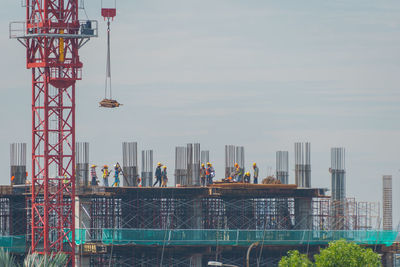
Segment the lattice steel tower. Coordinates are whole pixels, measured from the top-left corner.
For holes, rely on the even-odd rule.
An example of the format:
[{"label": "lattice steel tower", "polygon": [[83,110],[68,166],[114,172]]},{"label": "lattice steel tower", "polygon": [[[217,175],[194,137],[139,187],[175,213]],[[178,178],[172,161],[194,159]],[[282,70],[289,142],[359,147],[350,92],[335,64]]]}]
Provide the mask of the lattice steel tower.
[{"label": "lattice steel tower", "polygon": [[81,73],[82,63],[78,55],[79,48],[83,45],[92,37],[97,37],[97,21],[78,21],[78,0],[25,0],[26,18],[25,22],[10,22],[10,38],[15,38],[26,47],[27,63],[27,68],[32,70],[32,154],[31,245],[31,250],[42,254],[61,251],[69,255],[69,266],[75,266],[75,154],[75,87],[76,81],[81,79]]}]

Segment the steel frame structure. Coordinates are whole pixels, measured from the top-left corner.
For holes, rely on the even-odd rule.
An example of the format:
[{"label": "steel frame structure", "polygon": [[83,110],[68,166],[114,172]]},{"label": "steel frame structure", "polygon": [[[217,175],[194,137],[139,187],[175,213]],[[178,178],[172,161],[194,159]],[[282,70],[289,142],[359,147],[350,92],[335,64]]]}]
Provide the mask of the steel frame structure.
[{"label": "steel frame structure", "polygon": [[92,37],[97,37],[97,22],[95,22],[96,29],[92,30],[92,21],[85,21],[85,26],[78,19],[78,0],[25,0],[26,18],[24,22],[10,22],[10,38],[15,38],[26,47],[27,63],[27,68],[32,70],[32,153],[31,238],[31,251],[43,254],[61,251],[69,255],[68,265],[75,266],[75,151],[75,87],[76,81],[81,79],[81,72],[82,64],[79,58],[78,49]]}]

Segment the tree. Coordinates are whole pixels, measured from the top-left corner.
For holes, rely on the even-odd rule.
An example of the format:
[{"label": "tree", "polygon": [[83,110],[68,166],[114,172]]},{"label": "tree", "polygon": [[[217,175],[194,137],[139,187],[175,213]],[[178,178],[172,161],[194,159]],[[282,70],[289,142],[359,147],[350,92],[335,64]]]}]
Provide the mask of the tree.
[{"label": "tree", "polygon": [[293,251],[288,251],[288,256],[283,256],[279,263],[279,267],[311,267],[313,266],[312,262],[308,259],[307,255],[303,254],[300,254],[299,251],[295,250],[291,250]]},{"label": "tree", "polygon": [[335,267],[339,266],[356,267],[376,267],[381,266],[380,255],[374,252],[369,248],[363,248],[356,244],[342,239],[341,240],[330,242],[328,248],[321,250],[320,254],[314,256],[315,262],[316,267]]}]

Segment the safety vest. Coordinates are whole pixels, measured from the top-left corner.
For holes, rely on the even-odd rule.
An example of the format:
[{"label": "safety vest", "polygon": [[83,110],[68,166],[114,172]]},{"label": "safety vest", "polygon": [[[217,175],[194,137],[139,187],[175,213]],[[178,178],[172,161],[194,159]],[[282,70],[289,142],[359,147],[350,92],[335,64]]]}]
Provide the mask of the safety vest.
[{"label": "safety vest", "polygon": [[108,168],[104,168],[102,169],[103,173],[103,179],[109,178],[108,177],[109,175]]}]

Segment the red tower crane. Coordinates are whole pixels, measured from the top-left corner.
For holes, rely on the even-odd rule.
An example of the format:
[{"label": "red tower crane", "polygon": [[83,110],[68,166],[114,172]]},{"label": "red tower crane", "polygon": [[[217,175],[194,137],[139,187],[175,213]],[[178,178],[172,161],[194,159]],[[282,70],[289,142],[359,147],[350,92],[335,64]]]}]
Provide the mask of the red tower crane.
[{"label": "red tower crane", "polygon": [[22,22],[10,22],[10,38],[15,38],[26,47],[27,63],[27,68],[32,70],[32,155],[31,240],[31,251],[43,254],[54,252],[62,252],[69,255],[69,266],[75,266],[75,119],[75,89],[76,81],[81,79],[82,62],[80,60],[78,51],[90,38],[97,37],[97,21],[78,21],[78,0],[24,0],[26,9],[26,20]]}]

